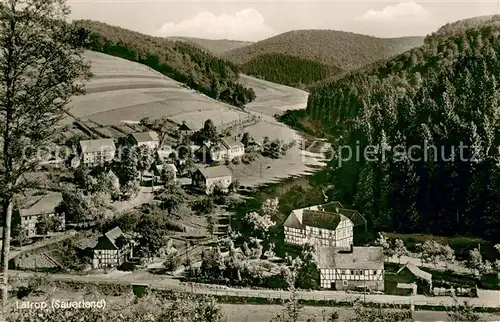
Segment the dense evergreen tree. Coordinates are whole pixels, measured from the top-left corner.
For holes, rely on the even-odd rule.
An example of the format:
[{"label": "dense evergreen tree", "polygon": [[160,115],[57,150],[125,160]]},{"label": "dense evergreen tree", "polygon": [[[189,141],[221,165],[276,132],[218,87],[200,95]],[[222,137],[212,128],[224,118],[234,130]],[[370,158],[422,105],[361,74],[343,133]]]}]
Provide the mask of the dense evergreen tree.
[{"label": "dense evergreen tree", "polygon": [[334,76],[341,73],[343,70],[335,66],[328,65],[315,61],[298,57],[283,54],[271,53],[261,55],[243,64],[241,68],[244,73],[261,78],[265,80],[281,84],[302,88],[306,85],[309,85],[321,80]]},{"label": "dense evergreen tree", "polygon": [[[500,40],[498,24],[490,23],[445,37],[439,37],[416,49],[313,88],[308,101],[307,116],[321,121],[327,131],[336,138],[334,149],[340,152],[331,163],[330,175],[335,186],[335,197],[346,204],[362,211],[376,228],[404,232],[427,232],[437,234],[474,234],[498,242],[500,234],[500,157],[498,148],[500,124],[499,78],[500,74]],[[366,147],[373,150],[372,154],[364,154]],[[347,159],[348,151],[352,151],[352,157]]]}]

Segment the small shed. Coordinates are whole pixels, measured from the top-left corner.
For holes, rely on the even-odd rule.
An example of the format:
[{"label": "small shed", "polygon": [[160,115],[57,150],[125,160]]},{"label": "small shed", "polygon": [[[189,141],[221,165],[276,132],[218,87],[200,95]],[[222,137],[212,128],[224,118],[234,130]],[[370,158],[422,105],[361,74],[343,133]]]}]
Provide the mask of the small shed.
[{"label": "small shed", "polygon": [[407,282],[415,283],[418,287],[418,289],[421,289],[423,293],[428,294],[432,294],[432,274],[424,271],[419,268],[414,264],[408,261],[405,265],[398,270],[396,274]]}]

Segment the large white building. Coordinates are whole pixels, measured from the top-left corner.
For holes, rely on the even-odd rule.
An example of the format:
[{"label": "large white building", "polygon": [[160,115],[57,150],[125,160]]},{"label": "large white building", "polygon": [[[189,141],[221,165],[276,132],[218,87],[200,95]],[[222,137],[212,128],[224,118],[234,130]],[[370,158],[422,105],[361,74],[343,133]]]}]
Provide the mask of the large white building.
[{"label": "large white building", "polygon": [[333,247],[321,247],[317,249],[318,255],[318,267],[320,271],[320,285],[322,289],[345,290],[368,289],[374,291],[384,291],[384,262],[383,249],[380,247],[351,247],[348,251]]},{"label": "large white building", "polygon": [[147,132],[134,133],[133,132],[132,137],[135,143],[138,147],[145,146],[149,147],[151,150],[155,150],[159,148],[159,145],[160,141],[157,133],[153,131],[149,131]]},{"label": "large white building", "polygon": [[114,159],[116,151],[116,147],[112,139],[98,139],[96,140],[84,140],[79,142],[80,146],[80,152],[82,156],[83,162],[86,165],[97,165],[101,163],[111,162]]},{"label": "large white building", "polygon": [[319,247],[329,246],[343,248],[349,248],[353,243],[353,223],[348,217],[343,214],[346,209],[335,207],[331,207],[332,204],[319,205],[293,210],[285,221],[284,224],[285,242],[290,244],[299,245],[303,245],[306,243]]},{"label": "large white building", "polygon": [[245,148],[243,144],[236,138],[228,137],[229,138],[224,138],[221,142],[216,144],[209,142],[204,143],[196,153],[202,161],[206,163],[217,162],[228,160],[230,161],[236,158],[241,157],[245,154]]}]

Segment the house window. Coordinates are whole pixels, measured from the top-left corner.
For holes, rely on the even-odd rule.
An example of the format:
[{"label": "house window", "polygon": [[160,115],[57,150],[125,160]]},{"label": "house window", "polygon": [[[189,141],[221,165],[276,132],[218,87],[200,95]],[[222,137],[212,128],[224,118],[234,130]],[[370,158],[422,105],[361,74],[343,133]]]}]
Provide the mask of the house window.
[{"label": "house window", "polygon": [[343,280],[343,286],[348,286],[348,281],[347,280]]},{"label": "house window", "polygon": [[377,275],[377,271],[375,270],[373,270],[373,275]]},{"label": "house window", "polygon": [[341,270],[341,274],[344,275],[346,274],[346,271],[345,270]]},{"label": "house window", "polygon": [[368,270],[365,270],[364,273],[364,275],[368,275],[369,271],[368,273]]},{"label": "house window", "polygon": [[352,275],[354,275],[354,270],[351,270],[350,273]]}]

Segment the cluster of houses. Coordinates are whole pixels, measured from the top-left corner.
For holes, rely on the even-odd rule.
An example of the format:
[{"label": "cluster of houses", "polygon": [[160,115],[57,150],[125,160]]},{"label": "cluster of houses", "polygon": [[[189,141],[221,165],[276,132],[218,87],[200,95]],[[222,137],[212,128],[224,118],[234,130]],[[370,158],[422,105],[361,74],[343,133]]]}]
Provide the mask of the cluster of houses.
[{"label": "cluster of houses", "polygon": [[[353,220],[360,215],[357,211],[343,208],[339,201],[326,204],[293,210],[289,215],[284,223],[285,242],[292,245],[301,246],[306,244],[313,245],[316,252],[320,274],[320,285],[321,289],[340,290],[359,290],[384,291],[385,287],[384,255],[382,247],[361,247],[353,246],[354,228]],[[415,281],[419,280],[426,282],[430,290],[432,286],[432,276],[409,262],[396,273],[409,275]],[[411,293],[416,294],[416,283],[398,283],[397,288],[406,289],[411,288]]]},{"label": "cluster of houses", "polygon": [[[58,227],[52,227],[54,231],[64,231],[66,227],[65,216],[56,212],[56,208],[62,201],[62,194],[58,192],[49,192],[42,195],[33,195],[25,196],[24,202],[15,209],[20,219],[20,226],[25,236],[31,238],[43,235],[37,229],[40,221],[51,218],[58,223]],[[92,140],[83,140],[79,142],[79,155],[75,155],[68,160],[70,167],[75,168],[83,165],[91,167],[113,161],[117,153],[117,148],[113,139],[96,139]],[[131,257],[132,246],[122,249],[120,245],[116,245],[114,240],[123,234],[118,228],[104,235],[98,242],[94,256],[94,267],[100,267],[115,266],[119,265],[127,258]],[[201,160],[210,163],[215,161],[232,160],[237,157],[243,156],[245,152],[245,146],[236,138],[226,138],[215,144],[207,142],[201,146],[195,146],[192,150]],[[192,186],[203,193],[208,194],[212,193],[216,186],[226,191],[232,183],[232,176],[228,167],[222,166],[201,167],[192,173],[191,180]],[[129,136],[136,147],[146,146],[157,153],[159,158],[166,162],[154,165],[153,175],[160,175],[165,167],[172,170],[174,180],[177,180],[177,169],[174,163],[167,163],[173,151],[172,147],[162,147],[157,133],[153,131],[134,133]],[[179,126],[179,132],[183,135],[192,134],[192,130],[184,123]]]}]

